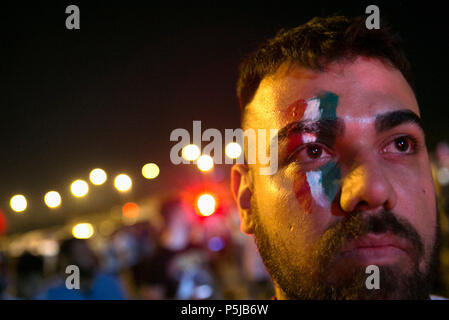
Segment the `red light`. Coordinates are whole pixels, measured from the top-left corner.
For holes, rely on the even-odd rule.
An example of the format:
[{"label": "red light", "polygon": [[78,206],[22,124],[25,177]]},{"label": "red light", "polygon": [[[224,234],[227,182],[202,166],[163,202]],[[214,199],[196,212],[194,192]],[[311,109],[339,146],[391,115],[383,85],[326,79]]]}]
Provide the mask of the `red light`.
[{"label": "red light", "polygon": [[192,183],[181,192],[181,197],[184,209],[193,223],[202,223],[210,218],[219,219],[228,212],[230,206],[229,205],[230,194],[228,190],[228,186],[223,184],[207,181],[202,181],[197,183]]},{"label": "red light", "polygon": [[128,202],[130,203],[126,203],[122,208],[122,212],[123,216],[127,218],[132,219],[137,217],[139,213],[139,208],[137,204],[132,202]]},{"label": "red light", "polygon": [[2,209],[0,209],[0,235],[5,233],[6,232],[8,223],[7,224],[7,219]]}]

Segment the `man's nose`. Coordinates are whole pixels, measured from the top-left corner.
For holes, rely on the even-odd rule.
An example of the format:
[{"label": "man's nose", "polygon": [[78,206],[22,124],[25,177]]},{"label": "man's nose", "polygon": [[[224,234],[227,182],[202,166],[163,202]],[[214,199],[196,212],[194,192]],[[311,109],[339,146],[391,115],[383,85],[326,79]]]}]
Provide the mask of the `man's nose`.
[{"label": "man's nose", "polygon": [[395,191],[389,179],[380,164],[374,160],[371,159],[355,166],[343,179],[341,188],[340,205],[342,210],[347,213],[350,213],[357,210],[363,211],[381,208],[386,210],[390,210],[395,207],[397,199]]}]

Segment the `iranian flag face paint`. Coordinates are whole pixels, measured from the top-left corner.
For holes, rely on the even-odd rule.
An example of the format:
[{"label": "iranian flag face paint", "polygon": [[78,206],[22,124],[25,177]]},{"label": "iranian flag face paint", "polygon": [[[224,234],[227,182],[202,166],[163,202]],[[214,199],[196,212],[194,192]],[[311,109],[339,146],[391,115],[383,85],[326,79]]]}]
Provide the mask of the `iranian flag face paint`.
[{"label": "iranian flag face paint", "polygon": [[338,192],[339,182],[341,178],[340,169],[336,162],[330,162],[325,165],[320,167],[317,171],[311,171],[306,173],[306,177],[311,193],[312,197],[319,206],[323,207],[327,207],[334,199]]},{"label": "iranian flag face paint", "polygon": [[[333,160],[314,170],[306,171],[302,170],[296,174],[293,185],[295,194],[303,212],[311,212],[314,204],[324,208],[330,208],[332,202],[335,198],[338,192],[341,175],[339,165]],[[323,92],[322,94],[307,100],[300,100],[292,104],[287,110],[288,116],[292,116],[303,121],[307,121],[311,123],[322,120],[337,120],[336,111],[338,103],[338,96],[330,92]],[[289,154],[300,145],[317,142],[319,134],[313,133],[303,132],[292,135],[289,140],[287,146],[287,151]],[[335,138],[331,142],[331,147],[333,146]]]}]

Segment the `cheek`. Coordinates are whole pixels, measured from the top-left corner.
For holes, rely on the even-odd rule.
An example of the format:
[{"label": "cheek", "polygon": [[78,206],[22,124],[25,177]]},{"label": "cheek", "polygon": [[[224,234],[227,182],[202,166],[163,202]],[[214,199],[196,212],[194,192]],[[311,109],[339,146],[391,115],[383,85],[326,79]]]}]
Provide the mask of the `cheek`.
[{"label": "cheek", "polygon": [[[397,206],[392,210],[398,214],[402,214],[415,228],[421,237],[429,255],[435,240],[435,233],[437,214],[436,210],[435,193],[433,183],[430,172],[424,172],[417,168],[412,173],[399,170],[390,174],[394,174],[395,188],[397,196]],[[422,168],[427,167],[423,164]],[[421,174],[416,173],[421,171]]]},{"label": "cheek", "polygon": [[[291,167],[279,172],[280,174],[272,178],[263,178],[258,184],[261,188],[255,192],[259,211],[259,218],[261,223],[269,234],[273,245],[280,252],[286,253],[292,262],[294,257],[301,257],[309,253],[315,243],[329,227],[334,220],[329,210],[319,207],[316,203],[305,173],[301,173]],[[299,264],[304,262],[296,261],[295,263]]]},{"label": "cheek", "polygon": [[[300,175],[294,173],[289,170],[271,180],[269,177],[260,184],[263,190],[255,192],[259,211],[259,220],[272,235],[274,240],[280,243],[289,244],[283,249],[290,248],[294,251],[302,251],[307,243],[313,239],[316,232],[317,222],[322,220],[318,214],[311,215],[309,214],[313,208],[311,193],[307,183],[299,183]],[[305,179],[305,174],[301,176]],[[296,187],[297,190],[293,191]]]},{"label": "cheek", "polygon": [[301,208],[304,213],[311,213],[316,206],[326,209],[329,209],[338,192],[339,186],[341,179],[341,173],[340,168],[336,162],[330,162],[314,171],[310,171],[306,173],[300,172],[296,174],[293,185],[294,193]]}]

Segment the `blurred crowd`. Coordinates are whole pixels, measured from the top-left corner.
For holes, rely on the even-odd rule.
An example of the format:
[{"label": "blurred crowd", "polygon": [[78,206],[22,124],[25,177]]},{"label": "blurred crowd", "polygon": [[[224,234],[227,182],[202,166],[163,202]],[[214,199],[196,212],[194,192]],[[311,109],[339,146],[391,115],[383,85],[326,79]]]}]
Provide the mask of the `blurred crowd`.
[{"label": "blurred crowd", "polygon": [[[123,225],[112,232],[110,236],[99,245],[94,239],[80,239],[70,238],[59,240],[57,256],[51,257],[26,251],[15,257],[7,256],[4,252],[0,256],[0,295],[2,299],[82,300],[129,299],[270,299],[274,293],[269,277],[264,268],[252,238],[241,233],[235,216],[212,216],[205,219],[189,219],[180,200],[173,197],[163,203],[160,210],[161,223],[156,224],[149,220],[143,220],[130,225]],[[75,273],[66,266],[76,266],[79,271],[79,289],[73,287]]]},{"label": "blurred crowd", "polygon": [[431,160],[438,202],[439,219],[440,229],[440,238],[441,247],[440,252],[439,277],[435,284],[435,287],[438,293],[446,297],[449,297],[449,144],[445,142],[441,142],[437,144],[434,152],[431,156]]}]

